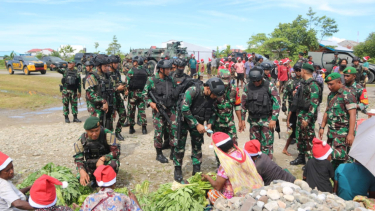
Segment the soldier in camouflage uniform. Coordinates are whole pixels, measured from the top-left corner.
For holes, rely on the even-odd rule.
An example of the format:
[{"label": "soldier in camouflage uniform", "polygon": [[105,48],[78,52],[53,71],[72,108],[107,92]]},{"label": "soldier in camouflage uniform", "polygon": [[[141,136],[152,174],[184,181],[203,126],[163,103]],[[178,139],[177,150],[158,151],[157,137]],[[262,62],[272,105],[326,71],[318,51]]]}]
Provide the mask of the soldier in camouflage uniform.
[{"label": "soldier in camouflage uniform", "polygon": [[93,174],[97,166],[102,165],[110,165],[117,173],[120,166],[119,158],[120,154],[120,145],[117,141],[115,135],[109,130],[102,127],[99,122],[99,118],[91,116],[85,121],[84,128],[86,132],[82,134],[78,140],[74,145],[75,156],[73,156],[76,167],[78,172],[77,176],[79,180],[81,185],[85,186],[91,182],[92,187],[97,187],[96,185],[95,178]]},{"label": "soldier in camouflage uniform", "polygon": [[342,72],[344,73],[345,85],[355,96],[357,101],[357,110],[361,111],[366,114],[366,110],[368,106],[368,102],[367,91],[361,85],[356,82],[357,73],[358,73],[356,68],[352,67],[348,67]]},{"label": "soldier in camouflage uniform", "polygon": [[346,162],[352,162],[348,155],[351,146],[354,140],[355,133],[357,101],[355,95],[351,93],[351,91],[341,83],[341,75],[338,73],[332,73],[326,77],[325,80],[331,92],[327,98],[327,106],[319,132],[320,139],[324,138],[323,137],[324,129],[327,124],[328,126],[327,138],[328,137],[327,143],[330,144],[333,150],[332,155],[332,163],[335,170],[339,164]]},{"label": "soldier in camouflage uniform", "polygon": [[248,121],[250,124],[250,139],[255,139],[259,140],[261,144],[261,148],[262,152],[268,155],[272,160],[274,136],[274,132],[280,109],[280,99],[278,91],[275,85],[271,82],[265,81],[263,78],[263,70],[260,66],[256,66],[250,70],[249,75],[250,82],[244,89],[241,100],[242,110],[242,121],[245,121],[247,110],[249,113]]},{"label": "soldier in camouflage uniform", "polygon": [[304,53],[303,52],[299,52],[299,56],[298,54],[299,59],[296,61],[302,63],[306,63],[309,61],[307,59],[303,57],[304,55]]},{"label": "soldier in camouflage uniform", "polygon": [[143,58],[140,56],[134,56],[133,59],[133,67],[128,73],[125,80],[127,91],[128,89],[128,107],[127,105],[128,113],[128,118],[130,127],[129,130],[129,134],[135,133],[134,127],[135,123],[135,115],[136,107],[138,107],[138,112],[141,118],[140,122],[142,126],[142,133],[147,135],[147,127],[146,129],[147,123],[145,109],[145,102],[142,96],[142,92],[147,81],[149,74],[147,70],[142,67],[143,63]]},{"label": "soldier in camouflage uniform", "polygon": [[225,85],[225,90],[224,95],[218,98],[217,99],[214,104],[214,111],[212,117],[208,123],[212,125],[212,129],[214,133],[217,132],[223,132],[229,135],[234,143],[234,144],[238,145],[237,138],[238,140],[236,127],[234,121],[233,112],[233,108],[239,121],[238,125],[240,130],[244,127],[245,123],[241,118],[241,100],[239,96],[238,89],[234,84],[232,86],[230,83],[230,72],[224,69],[219,71],[220,73],[219,77]]},{"label": "soldier in camouflage uniform", "polygon": [[120,72],[118,71],[119,63],[121,62],[121,58],[118,56],[113,55],[109,57],[111,63],[110,64],[110,74],[114,83],[115,92],[116,104],[116,109],[118,113],[119,117],[116,127],[115,132],[116,138],[121,141],[125,140],[121,134],[122,128],[124,125],[127,115],[126,117],[126,112],[123,97],[120,95],[125,93],[125,86],[122,81]]},{"label": "soldier in camouflage uniform", "polygon": [[294,160],[289,163],[292,165],[306,164],[305,156],[307,155],[310,160],[312,157],[312,141],[315,137],[315,123],[317,115],[317,109],[320,103],[320,99],[321,91],[319,86],[315,80],[312,76],[314,71],[314,67],[307,63],[303,63],[302,68],[301,75],[303,79],[300,84],[298,88],[296,93],[293,98],[292,108],[292,112],[295,111],[297,115],[296,136],[297,141],[297,145],[299,153],[298,157]]},{"label": "soldier in camouflage uniform", "polygon": [[[168,163],[168,159],[163,155],[162,151],[163,139],[164,133],[168,133],[168,137],[169,143],[171,147],[171,153],[170,157],[174,158],[173,157],[173,153],[174,147],[177,143],[176,131],[177,127],[176,117],[175,100],[173,96],[174,85],[172,80],[169,76],[172,65],[172,60],[162,60],[157,63],[158,74],[152,77],[148,78],[148,80],[143,91],[142,95],[145,100],[146,104],[152,108],[154,131],[154,144],[157,153],[156,160],[162,163]],[[167,119],[162,115],[158,109],[163,109],[168,116],[170,123],[168,123]],[[158,102],[155,102],[149,95],[150,91]],[[156,103],[162,104],[164,108],[158,108]]]},{"label": "soldier in camouflage uniform", "polygon": [[[51,68],[57,70],[57,72],[63,75],[63,77],[61,81],[62,83],[62,90],[60,87],[60,89],[62,93],[63,113],[65,117],[65,121],[66,123],[70,123],[69,116],[68,118],[69,112],[69,104],[70,102],[71,106],[72,113],[74,117],[73,122],[81,122],[77,117],[78,112],[77,103],[78,105],[78,100],[81,96],[81,77],[77,70],[74,68],[75,64],[75,60],[72,60],[68,62],[68,69],[64,69],[64,68],[61,69],[56,67],[55,65],[51,64]],[[77,93],[78,90],[78,95]]]},{"label": "soldier in camouflage uniform", "polygon": [[[287,126],[292,132],[288,139],[287,140],[286,144],[282,152],[283,153],[289,156],[291,156],[287,150],[290,144],[292,144],[295,139],[296,128],[297,118],[296,112],[292,112],[291,110],[293,98],[293,93],[300,84],[301,79],[302,81],[301,72],[302,64],[301,62],[297,62],[293,67],[295,76],[290,78],[287,82],[285,86],[285,89],[283,89],[282,108],[282,112],[287,112]],[[288,108],[286,103],[288,100]]]},{"label": "soldier in camouflage uniform", "polygon": [[270,83],[272,78],[270,72],[272,68],[270,64],[268,63],[262,63],[261,66],[263,68],[264,72],[263,79],[269,81]]},{"label": "soldier in camouflage uniform", "polygon": [[133,65],[131,56],[128,53],[125,57],[125,61],[123,63],[123,67],[122,65],[124,75],[126,76],[130,69],[132,69]]},{"label": "soldier in camouflage uniform", "polygon": [[358,57],[354,57],[352,61],[353,63],[352,67],[353,66],[355,68],[357,73],[356,74],[355,82],[365,88],[366,88],[366,85],[365,80],[367,76],[369,73],[368,69],[363,67],[363,66],[359,64],[360,60],[360,58]]},{"label": "soldier in camouflage uniform", "polygon": [[330,62],[326,62],[326,64],[333,64],[333,66],[338,66],[340,62],[340,59],[338,58],[338,54],[336,51],[334,54],[334,59]]},{"label": "soldier in camouflage uniform", "polygon": [[[184,155],[187,136],[187,131],[189,131],[191,138],[192,151],[193,175],[198,172],[200,172],[200,166],[202,162],[202,151],[201,146],[204,142],[203,135],[206,131],[204,124],[205,121],[209,121],[213,113],[212,109],[215,99],[223,95],[225,90],[224,84],[219,78],[213,77],[206,81],[203,85],[202,82],[198,81],[192,86],[186,90],[182,103],[181,111],[184,119],[184,121],[178,124],[182,127],[180,139],[179,139],[175,149],[174,158],[175,169],[174,174],[174,179],[179,182],[182,181],[182,171],[181,169]],[[207,124],[207,130],[211,129],[211,125]]]}]

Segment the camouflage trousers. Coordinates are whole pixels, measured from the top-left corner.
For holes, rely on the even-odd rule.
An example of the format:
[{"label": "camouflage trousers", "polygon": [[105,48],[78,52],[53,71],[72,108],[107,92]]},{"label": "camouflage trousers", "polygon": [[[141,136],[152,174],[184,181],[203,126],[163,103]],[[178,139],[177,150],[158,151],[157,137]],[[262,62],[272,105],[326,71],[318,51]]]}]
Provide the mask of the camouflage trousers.
[{"label": "camouflage trousers", "polygon": [[70,115],[69,114],[69,103],[71,104],[71,108],[73,116],[78,114],[78,107],[77,109],[78,103],[78,98],[77,93],[76,91],[68,90],[63,90],[62,93],[63,112],[64,116]]},{"label": "camouflage trousers", "polygon": [[227,123],[227,126],[220,126],[220,124],[218,123],[214,123],[214,125],[212,127],[213,132],[222,132],[228,134],[231,138],[234,143],[234,144],[238,145],[237,140],[238,139],[237,134],[236,128],[235,124],[233,120],[232,120]]},{"label": "camouflage trousers", "polygon": [[337,168],[339,164],[344,163],[351,163],[353,162],[352,158],[348,156],[351,147],[350,146],[346,144],[346,136],[342,137],[342,136],[338,137],[330,138],[328,136],[327,142],[332,148],[332,163],[335,169]]},{"label": "camouflage trousers", "polygon": [[[104,165],[108,165],[112,167],[115,171],[117,173],[118,173],[120,165],[120,161],[117,159],[112,159],[112,160],[105,162]],[[91,167],[91,169],[85,162],[84,164],[84,168],[88,175],[89,175],[90,179],[90,181],[94,181],[95,183],[96,179],[95,176],[93,174],[96,169],[96,166],[95,168]],[[80,179],[80,175],[78,170],[77,178]]]},{"label": "camouflage trousers", "polygon": [[126,112],[126,111],[123,98],[122,97],[119,93],[116,93],[116,106],[119,118],[116,127],[115,132],[117,133],[121,133],[123,127],[127,117]]},{"label": "camouflage trousers", "polygon": [[100,118],[101,118],[102,115],[104,111],[99,108],[97,108],[99,107],[89,101],[85,101],[87,102],[87,109],[90,114],[90,116],[94,116]]},{"label": "camouflage trousers", "polygon": [[106,115],[106,124],[105,128],[106,128],[112,131],[114,130],[113,124],[114,120],[114,111],[107,110],[109,111],[106,113],[98,106],[88,101],[87,100],[88,107],[88,111],[90,114],[90,116],[94,116],[99,118],[100,119],[100,123],[103,127],[104,126],[103,117],[103,115]]},{"label": "camouflage trousers", "polygon": [[128,99],[128,103],[127,107],[128,111],[128,117],[129,125],[134,126],[135,124],[135,115],[136,109],[138,106],[138,113],[140,116],[140,123],[144,126],[148,125],[147,124],[147,122],[145,110],[146,108],[144,100],[142,96],[142,91],[140,90],[136,90],[138,91],[129,91]]},{"label": "camouflage trousers", "polygon": [[261,151],[266,154],[270,156],[274,155],[273,154],[274,133],[274,131],[270,130],[269,127],[269,123],[271,120],[271,116],[267,118],[249,118],[250,127],[249,132],[250,130],[250,138],[251,140],[256,139],[260,142],[261,146]]},{"label": "camouflage trousers", "polygon": [[177,143],[177,123],[176,112],[174,108],[173,108],[169,110],[166,110],[166,112],[173,124],[169,124],[165,118],[161,114],[156,112],[156,110],[152,110],[153,117],[154,135],[154,144],[155,148],[162,148],[163,142],[164,133],[168,133],[168,138],[170,146],[174,147]]},{"label": "camouflage trousers", "polygon": [[315,134],[315,119],[312,119],[307,127],[303,129],[302,126],[302,121],[303,117],[301,116],[297,116],[296,131],[296,135],[297,147],[300,154],[304,154],[307,155],[308,159],[311,159],[313,157],[312,154],[312,140],[316,137]]},{"label": "camouflage trousers", "polygon": [[182,128],[181,131],[181,136],[175,148],[175,152],[173,156],[174,164],[176,166],[182,166],[185,152],[185,149],[187,137],[188,130],[189,131],[191,139],[192,153],[191,157],[193,165],[200,165],[202,162],[202,149],[201,147],[204,141],[203,134],[200,134],[196,128],[194,128],[190,129],[187,123],[185,121],[180,123]]}]

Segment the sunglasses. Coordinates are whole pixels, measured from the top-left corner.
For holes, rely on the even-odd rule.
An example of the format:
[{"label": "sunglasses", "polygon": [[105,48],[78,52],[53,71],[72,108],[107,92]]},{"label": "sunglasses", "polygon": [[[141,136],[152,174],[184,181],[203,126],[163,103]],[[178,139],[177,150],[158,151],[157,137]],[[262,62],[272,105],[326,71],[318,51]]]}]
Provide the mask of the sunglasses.
[{"label": "sunglasses", "polygon": [[252,82],[260,82],[262,79],[258,80]]},{"label": "sunglasses", "polygon": [[301,70],[295,70],[295,72],[301,72]]}]

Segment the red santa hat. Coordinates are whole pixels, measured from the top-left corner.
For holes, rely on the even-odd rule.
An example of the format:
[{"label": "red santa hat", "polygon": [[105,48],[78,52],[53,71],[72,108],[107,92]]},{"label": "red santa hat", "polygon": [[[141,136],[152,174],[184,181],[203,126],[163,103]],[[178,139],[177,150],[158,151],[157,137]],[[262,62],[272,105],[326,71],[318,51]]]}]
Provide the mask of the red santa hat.
[{"label": "red santa hat", "polygon": [[193,54],[191,54],[191,57],[195,57],[195,55]]},{"label": "red santa hat", "polygon": [[229,62],[225,62],[225,65],[229,65]]},{"label": "red santa hat", "polygon": [[251,54],[247,54],[248,59],[249,58],[253,56]]},{"label": "red santa hat", "polygon": [[197,63],[200,63],[200,61],[201,60],[197,59]]},{"label": "red santa hat", "polygon": [[362,58],[365,60],[366,61],[370,59],[370,56],[366,56]]},{"label": "red santa hat", "polygon": [[201,59],[201,62],[204,62],[204,59]]},{"label": "red santa hat", "polygon": [[212,135],[212,142],[210,146],[208,147],[213,148],[213,146],[211,145],[215,144],[217,148],[218,147],[219,147],[223,145],[232,140],[228,134],[221,132],[217,132]]},{"label": "red santa hat", "polygon": [[230,58],[231,59],[233,57],[229,56],[228,59]]},{"label": "red santa hat", "polygon": [[246,61],[244,60],[242,60],[242,63],[246,63]]},{"label": "red santa hat", "polygon": [[0,171],[4,169],[8,166],[8,164],[12,162],[12,159],[8,156],[5,154],[1,152],[0,153]]},{"label": "red santa hat", "polygon": [[324,68],[322,68],[321,71],[325,72],[328,71]]},{"label": "red santa hat", "polygon": [[283,62],[283,64],[287,64],[288,60],[286,59],[282,60]]},{"label": "red santa hat", "polygon": [[112,167],[108,165],[101,165],[95,170],[94,175],[96,179],[97,183],[99,187],[107,187],[111,186],[116,183],[116,174]]},{"label": "red santa hat", "polygon": [[46,175],[43,175],[35,181],[30,190],[30,192],[29,203],[32,207],[41,209],[42,208],[48,208],[55,205],[57,200],[56,189],[55,185],[59,185],[63,188],[67,188],[69,183],[65,182],[61,182],[58,180],[50,176]]},{"label": "red santa hat", "polygon": [[257,156],[262,154],[261,149],[261,145],[259,141],[255,139],[253,140],[251,140],[245,143],[244,148],[245,151],[251,156]]},{"label": "red santa hat", "polygon": [[241,57],[239,57],[238,56],[237,61],[241,59]]},{"label": "red santa hat", "polygon": [[278,64],[280,62],[278,60],[274,60],[273,62],[274,64]]},{"label": "red santa hat", "polygon": [[327,142],[320,140],[316,138],[314,138],[313,141],[313,145],[312,149],[313,155],[316,159],[321,160],[325,160],[332,152],[332,148],[327,143]]},{"label": "red santa hat", "polygon": [[208,61],[211,62],[211,58],[208,58]]},{"label": "red santa hat", "polygon": [[220,59],[220,63],[224,64],[224,59]]}]

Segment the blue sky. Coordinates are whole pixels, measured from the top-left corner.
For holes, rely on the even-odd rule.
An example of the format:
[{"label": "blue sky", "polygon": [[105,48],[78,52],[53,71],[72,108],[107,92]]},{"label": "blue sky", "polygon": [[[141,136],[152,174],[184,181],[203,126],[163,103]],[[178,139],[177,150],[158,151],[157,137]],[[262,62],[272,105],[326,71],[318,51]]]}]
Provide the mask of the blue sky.
[{"label": "blue sky", "polygon": [[94,42],[99,42],[99,50],[103,52],[116,34],[122,47],[121,51],[128,52],[130,47],[135,48],[141,47],[148,48],[152,45],[160,46],[162,42],[172,39],[185,41],[191,43],[216,49],[216,45],[224,48],[228,43],[233,48],[246,48],[250,36],[259,33],[270,33],[280,23],[292,22],[299,14],[305,15],[310,5],[319,16],[326,15],[337,20],[340,31],[329,39],[339,41],[344,39],[357,40],[357,34],[359,30],[359,41],[365,40],[369,33],[375,32],[375,0],[342,0],[338,1],[322,0],[252,0],[206,1],[138,0],[119,1],[115,0],[100,1],[90,0],[0,0],[0,51],[13,50],[20,52],[25,52],[33,48],[48,48],[57,49],[61,44],[84,45],[88,51],[95,51]]}]

